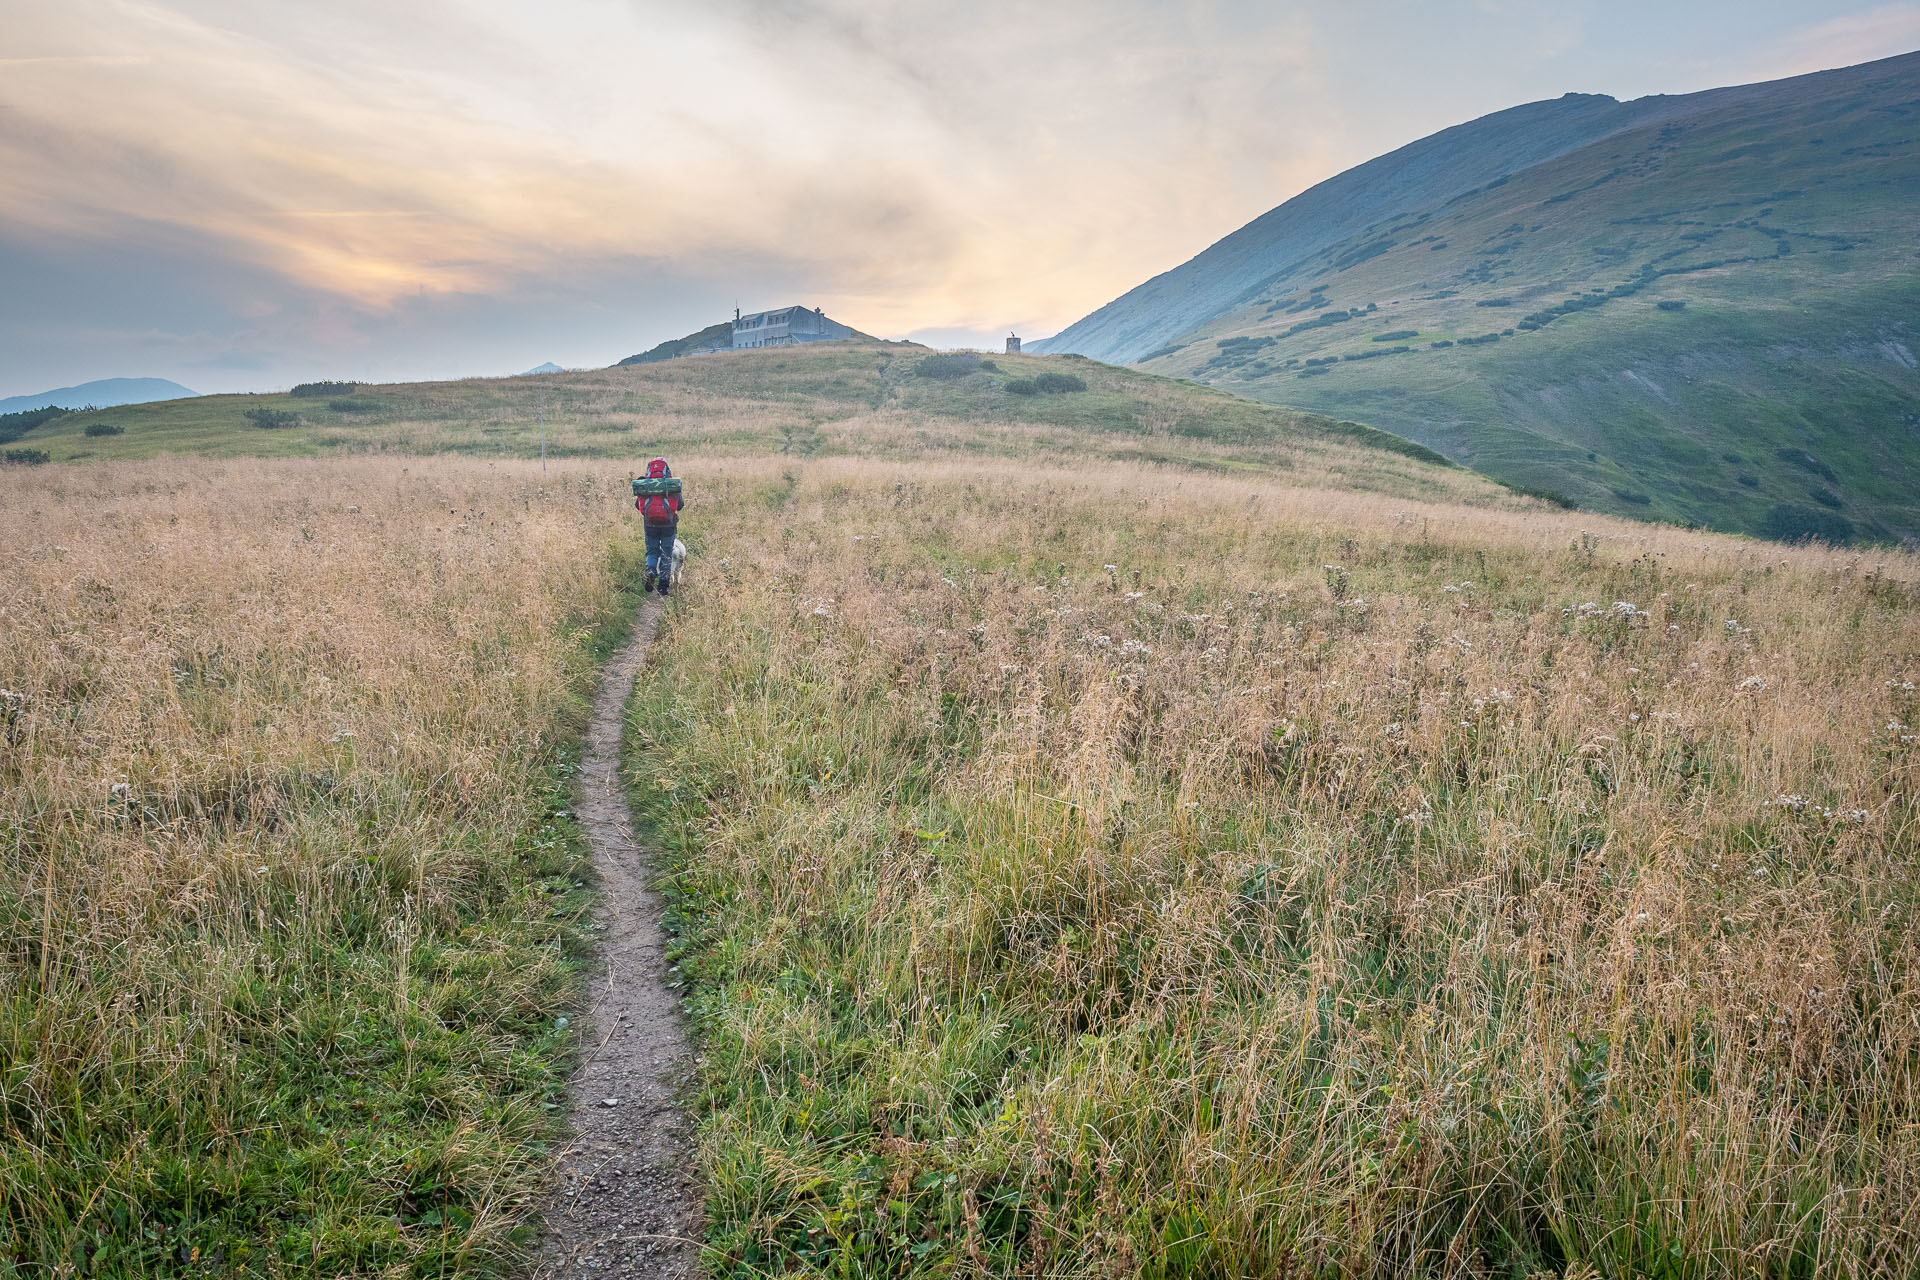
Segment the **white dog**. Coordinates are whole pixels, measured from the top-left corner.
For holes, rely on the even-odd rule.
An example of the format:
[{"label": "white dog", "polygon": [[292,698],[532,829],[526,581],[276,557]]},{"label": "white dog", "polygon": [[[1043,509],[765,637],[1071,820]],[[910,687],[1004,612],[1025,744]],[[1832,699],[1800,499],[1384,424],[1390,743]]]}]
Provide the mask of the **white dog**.
[{"label": "white dog", "polygon": [[681,579],[687,554],[687,549],[684,543],[676,537],[674,543],[672,551],[672,580],[677,583]]}]

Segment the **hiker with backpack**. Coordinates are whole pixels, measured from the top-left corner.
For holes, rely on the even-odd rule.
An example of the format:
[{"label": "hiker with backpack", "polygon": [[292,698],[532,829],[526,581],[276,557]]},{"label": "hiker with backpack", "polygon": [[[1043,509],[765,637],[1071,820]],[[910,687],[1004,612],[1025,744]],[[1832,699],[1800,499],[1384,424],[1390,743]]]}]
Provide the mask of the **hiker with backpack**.
[{"label": "hiker with backpack", "polygon": [[670,467],[662,457],[649,461],[646,476],[632,481],[637,510],[643,515],[646,548],[645,563],[646,569],[645,588],[648,593],[657,589],[662,596],[668,595],[673,572],[678,518],[684,504],[681,480],[672,476]]}]

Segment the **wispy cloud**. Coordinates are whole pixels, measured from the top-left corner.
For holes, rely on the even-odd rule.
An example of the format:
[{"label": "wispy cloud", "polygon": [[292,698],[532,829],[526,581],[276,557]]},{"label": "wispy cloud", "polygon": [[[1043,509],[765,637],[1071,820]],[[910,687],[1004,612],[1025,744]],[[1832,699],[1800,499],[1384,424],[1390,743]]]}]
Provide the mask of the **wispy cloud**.
[{"label": "wispy cloud", "polygon": [[1842,67],[1920,49],[1920,2],[1887,4],[1861,12],[1839,14],[1809,24],[1772,44],[1753,64],[1756,77],[1782,77]]},{"label": "wispy cloud", "polygon": [[0,66],[18,66],[41,65],[74,67],[93,66],[126,66],[147,64],[151,59],[137,56],[67,55],[46,55],[31,57],[0,57]]},{"label": "wispy cloud", "polygon": [[[68,0],[11,14],[0,113],[0,258],[33,264],[46,292],[0,298],[0,377],[32,383],[96,374],[38,318],[96,307],[101,353],[129,350],[113,317],[136,312],[163,329],[168,290],[181,319],[179,357],[297,370],[322,357],[344,371],[413,375],[488,360],[490,351],[566,340],[565,363],[612,358],[730,306],[812,301],[875,333],[1051,331],[1338,169],[1475,114],[1571,89],[1612,89],[1607,68],[1643,68],[1644,28],[1673,20],[1657,0],[1483,0],[1447,7],[1397,0],[1360,8],[1329,0],[1060,0],[1015,11],[913,0],[478,0],[460,5],[393,5],[387,0]],[[1824,20],[1801,47],[1840,59],[1890,51],[1920,5],[1902,4]],[[1751,23],[1748,58],[1785,31]]]}]

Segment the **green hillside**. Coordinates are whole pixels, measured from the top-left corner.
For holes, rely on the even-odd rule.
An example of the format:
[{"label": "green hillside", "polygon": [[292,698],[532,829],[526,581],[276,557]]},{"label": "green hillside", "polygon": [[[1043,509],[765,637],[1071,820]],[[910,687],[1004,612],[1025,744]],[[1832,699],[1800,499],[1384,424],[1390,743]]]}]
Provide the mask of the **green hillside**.
[{"label": "green hillside", "polygon": [[1430,445],[1501,480],[1561,494],[1579,506],[1781,537],[1816,534],[1838,541],[1920,537],[1920,123],[1920,54],[1865,67],[1772,84],[1669,101],[1650,122],[1532,166],[1430,208],[1368,225],[1266,278],[1247,280],[1230,308],[1140,358],[1143,366],[1258,398],[1364,421]]},{"label": "green hillside", "polygon": [[731,347],[732,335],[732,322],[722,321],[683,337],[662,342],[644,352],[630,356],[618,362],[619,366],[653,363],[685,356],[702,349],[726,349]]},{"label": "green hillside", "polygon": [[54,461],[145,458],[161,455],[304,457],[378,453],[516,458],[539,457],[544,430],[547,456],[633,460],[664,451],[736,454],[852,455],[881,458],[1002,457],[1061,463],[1106,459],[1156,462],[1208,471],[1287,475],[1299,482],[1408,496],[1484,502],[1513,500],[1492,483],[1416,443],[1351,422],[1263,404],[1184,381],[1071,357],[939,355],[917,345],[864,341],[747,350],[598,370],[440,383],[362,385],[328,395],[221,395],[57,416],[35,425],[10,443]]}]

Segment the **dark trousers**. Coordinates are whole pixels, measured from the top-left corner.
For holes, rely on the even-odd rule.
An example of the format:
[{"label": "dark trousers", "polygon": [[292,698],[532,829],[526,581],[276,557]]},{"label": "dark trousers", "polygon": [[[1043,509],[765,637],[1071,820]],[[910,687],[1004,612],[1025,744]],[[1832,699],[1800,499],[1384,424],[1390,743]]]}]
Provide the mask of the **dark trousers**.
[{"label": "dark trousers", "polygon": [[673,562],[672,558],[678,525],[657,526],[648,523],[645,527],[645,562],[647,571],[662,581],[670,580]]}]

